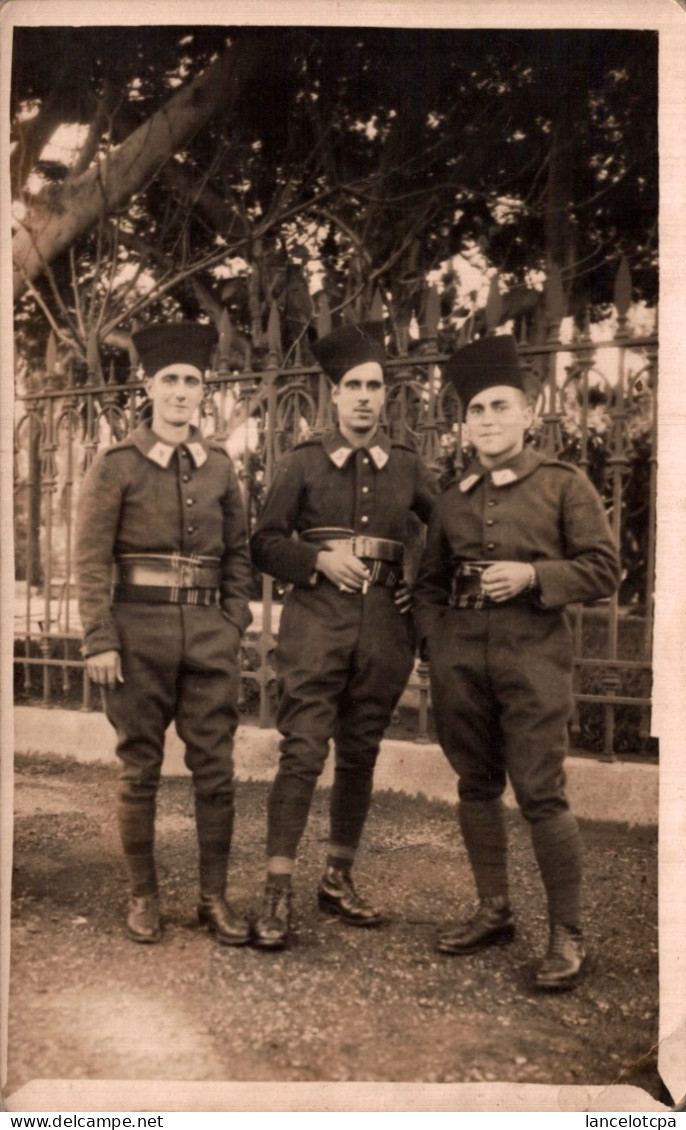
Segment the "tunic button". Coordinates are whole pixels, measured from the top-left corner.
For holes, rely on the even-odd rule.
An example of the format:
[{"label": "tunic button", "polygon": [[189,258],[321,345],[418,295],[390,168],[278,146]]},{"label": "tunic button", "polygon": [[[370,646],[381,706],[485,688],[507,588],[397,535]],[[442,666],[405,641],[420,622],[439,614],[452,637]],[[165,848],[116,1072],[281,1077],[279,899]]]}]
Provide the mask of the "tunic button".
[{"label": "tunic button", "polygon": [[489,500],[487,505],[489,506],[487,507],[494,507],[496,504],[495,500]]},{"label": "tunic button", "polygon": [[190,481],[190,477],[188,474],[184,474],[182,477],[182,481],[184,482],[188,482]]},{"label": "tunic button", "polygon": [[361,522],[364,524],[368,523],[369,519],[368,515],[363,515],[361,518]]},{"label": "tunic button", "polygon": [[187,498],[186,501],[186,505],[191,507],[194,503],[194,499],[192,498]]},{"label": "tunic button", "polygon": [[362,489],[362,493],[365,494],[369,493],[369,489],[371,489],[367,486],[363,486]]},{"label": "tunic button", "polygon": [[364,465],[368,465],[369,463],[369,459],[366,457],[364,457],[362,461]]},{"label": "tunic button", "polygon": [[187,531],[188,533],[192,533],[195,532],[195,527],[191,525],[187,527]]},{"label": "tunic button", "polygon": [[487,550],[492,552],[495,548],[495,543],[491,542],[487,544]]},{"label": "tunic button", "polygon": [[489,526],[489,527],[494,525],[494,519],[490,518],[486,521],[486,525]]}]

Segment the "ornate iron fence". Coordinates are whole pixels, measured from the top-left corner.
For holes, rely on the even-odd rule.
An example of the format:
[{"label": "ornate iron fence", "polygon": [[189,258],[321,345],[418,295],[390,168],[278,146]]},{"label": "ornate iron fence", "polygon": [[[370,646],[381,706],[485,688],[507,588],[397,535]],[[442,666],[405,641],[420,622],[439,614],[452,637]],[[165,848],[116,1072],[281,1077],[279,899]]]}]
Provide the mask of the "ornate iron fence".
[{"label": "ornate iron fence", "polygon": [[[572,736],[608,759],[649,742],[653,600],[655,559],[657,338],[630,334],[628,327],[630,280],[620,272],[615,294],[615,332],[598,342],[586,330],[565,341],[560,338],[561,314],[549,300],[547,339],[539,344],[519,343],[521,360],[539,391],[531,442],[583,467],[603,495],[624,562],[621,591],[609,600],[573,611],[576,647],[576,705]],[[15,675],[18,698],[31,697],[48,706],[69,702],[87,710],[94,706],[79,649],[80,633],[73,583],[73,527],[80,480],[99,449],[124,436],[139,419],[145,402],[142,384],[132,375],[120,382],[73,371],[48,373],[40,391],[19,396],[15,435],[15,503],[17,596],[15,606]],[[227,446],[235,461],[249,519],[253,523],[277,460],[300,439],[329,425],[332,419],[328,385],[318,369],[301,363],[297,348],[291,365],[282,365],[277,310],[273,310],[268,332],[269,350],[262,368],[229,369],[231,329],[226,315],[222,322],[215,370],[210,377],[200,422],[202,430]],[[393,437],[411,443],[446,475],[462,464],[461,406],[453,390],[441,383],[440,364],[444,357],[437,349],[438,301],[428,299],[422,335],[389,361],[385,426]],[[260,725],[271,723],[272,663],[279,598],[278,586],[266,577],[256,580],[256,623],[244,647],[244,696],[257,699]],[[419,662],[408,687],[415,706],[415,741],[428,741],[430,722],[428,670]],[[500,303],[494,286],[487,310],[487,332],[496,331]]]}]

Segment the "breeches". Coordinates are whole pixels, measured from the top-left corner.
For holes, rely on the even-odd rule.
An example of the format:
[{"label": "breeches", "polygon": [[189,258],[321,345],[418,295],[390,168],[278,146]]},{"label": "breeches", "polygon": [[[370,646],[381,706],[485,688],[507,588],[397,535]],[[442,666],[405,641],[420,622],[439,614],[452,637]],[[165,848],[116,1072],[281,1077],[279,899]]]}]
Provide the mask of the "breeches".
[{"label": "breeches", "polygon": [[492,610],[448,609],[429,640],[430,679],[435,720],[441,746],[459,777],[458,791],[461,801],[493,800],[503,793],[509,775],[522,814],[534,824],[568,809],[563,763],[567,750],[567,728],[573,707],[571,634],[563,612],[542,612],[526,606],[506,606]]},{"label": "breeches", "polygon": [[374,764],[381,738],[412,670],[414,651],[413,625],[409,616],[398,613],[390,590],[373,586],[366,595],[340,593],[329,583],[321,583],[310,592],[295,589],[285,600],[275,657],[279,695],[277,726],[282,736],[280,768],[305,779],[318,778],[327,756],[329,739],[335,738],[337,764]]},{"label": "breeches", "polygon": [[163,757],[165,732],[172,719],[185,746],[185,762],[193,775],[196,797],[233,796],[233,740],[238,721],[239,652],[240,636],[237,628],[226,620],[218,606],[115,603],[114,616],[120,636],[124,682],[105,694],[106,715],[117,732],[116,754],[120,760],[121,795],[133,799],[154,795],[159,781]]},{"label": "breeches", "polygon": [[358,844],[370,802],[374,769],[381,739],[411,672],[414,654],[414,631],[411,619],[396,610],[391,590],[373,586],[366,595],[340,593],[331,585],[324,582],[311,591],[295,590],[288,595],[283,611],[275,659],[279,692],[277,725],[282,737],[279,767],[269,800],[268,855],[293,858],[305,825],[314,789],[327,757],[331,737],[335,743],[335,772],[331,803],[330,842],[353,853]]}]

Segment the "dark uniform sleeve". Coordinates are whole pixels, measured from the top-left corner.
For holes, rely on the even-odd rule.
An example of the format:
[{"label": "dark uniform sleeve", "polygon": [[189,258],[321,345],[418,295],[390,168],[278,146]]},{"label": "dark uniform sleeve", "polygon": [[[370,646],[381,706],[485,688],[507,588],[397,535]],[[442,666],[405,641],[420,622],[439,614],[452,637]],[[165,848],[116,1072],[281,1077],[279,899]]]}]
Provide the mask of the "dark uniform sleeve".
[{"label": "dark uniform sleeve", "polygon": [[303,485],[299,459],[296,452],[284,460],[276,470],[275,477],[265,499],[264,507],[251,540],[252,557],[255,564],[261,571],[284,582],[304,586],[309,584],[314,570],[319,548],[315,545],[296,540],[292,537],[300,508],[300,501]]},{"label": "dark uniform sleeve", "polygon": [[120,641],[111,610],[111,594],[114,547],[120,520],[123,497],[123,488],[116,471],[115,458],[104,454],[98,457],[87,472],[80,489],[75,536],[75,560],[78,604],[84,639],[83,653],[86,657],[105,651],[120,648]]},{"label": "dark uniform sleeve", "polygon": [[620,564],[618,552],[601,499],[582,471],[565,466],[566,480],[561,501],[561,523],[565,557],[561,560],[538,560],[535,564],[539,585],[539,599],[542,606],[548,608],[558,608],[570,603],[583,602],[609,596],[616,590],[620,579]]},{"label": "dark uniform sleeve", "polygon": [[450,547],[444,533],[440,503],[434,509],[429,522],[425,549],[420,564],[417,580],[414,588],[413,601],[414,616],[420,642],[430,635],[448,605],[451,590],[452,572]]},{"label": "dark uniform sleeve", "polygon": [[246,518],[238,481],[232,466],[230,481],[222,503],[223,515],[223,540],[224,550],[221,562],[220,599],[221,607],[225,615],[238,628],[241,636],[252,620],[249,604],[252,576]]}]

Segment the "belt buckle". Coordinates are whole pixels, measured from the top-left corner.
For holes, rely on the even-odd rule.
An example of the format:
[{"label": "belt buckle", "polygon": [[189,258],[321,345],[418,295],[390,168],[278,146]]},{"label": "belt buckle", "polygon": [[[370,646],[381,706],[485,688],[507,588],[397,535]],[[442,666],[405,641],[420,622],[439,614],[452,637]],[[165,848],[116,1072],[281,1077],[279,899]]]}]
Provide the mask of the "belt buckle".
[{"label": "belt buckle", "polygon": [[186,564],[181,564],[179,574],[179,587],[185,588],[189,588],[193,587],[193,580],[194,566]]}]

